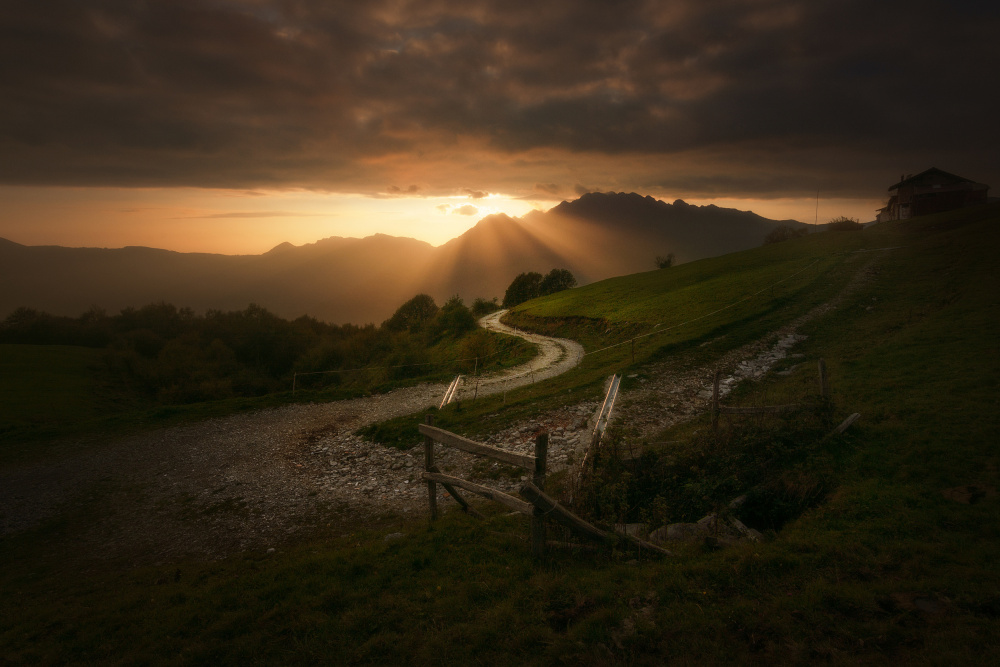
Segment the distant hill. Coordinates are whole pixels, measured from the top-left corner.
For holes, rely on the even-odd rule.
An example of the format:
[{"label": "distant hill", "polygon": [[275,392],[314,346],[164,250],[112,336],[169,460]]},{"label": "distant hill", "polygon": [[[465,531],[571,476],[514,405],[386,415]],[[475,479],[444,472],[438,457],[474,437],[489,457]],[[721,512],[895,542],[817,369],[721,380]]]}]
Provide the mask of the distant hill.
[{"label": "distant hill", "polygon": [[569,268],[582,284],[609,277],[653,269],[653,257],[673,252],[678,263],[758,246],[769,231],[781,224],[800,226],[802,222],[769,220],[753,213],[708,206],[693,206],[679,200],[671,204],[632,193],[592,193],[544,212],[535,212],[518,219],[502,215],[488,216],[462,235],[437,248],[421,241],[378,234],[361,239],[334,237],[297,247],[285,242],[263,254],[234,256],[202,253],[182,253],[143,247],[113,249],[24,246],[0,238],[0,318],[23,305],[57,314],[77,315],[94,305],[113,311],[161,300],[196,309],[242,309],[253,301],[286,318],[307,314],[335,323],[382,322],[404,301],[419,292],[427,292],[440,301],[456,293],[466,298],[503,296],[504,289],[519,272]]}]

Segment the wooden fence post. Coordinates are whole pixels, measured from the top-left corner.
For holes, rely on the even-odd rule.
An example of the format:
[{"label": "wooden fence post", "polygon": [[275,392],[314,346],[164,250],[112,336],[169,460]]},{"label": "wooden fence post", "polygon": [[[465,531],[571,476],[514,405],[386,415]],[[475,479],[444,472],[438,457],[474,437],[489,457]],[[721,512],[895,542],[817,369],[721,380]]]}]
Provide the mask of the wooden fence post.
[{"label": "wooden fence post", "polygon": [[[544,490],[546,471],[546,463],[548,443],[548,433],[542,433],[535,437],[535,466],[532,480],[533,484],[541,490]],[[536,506],[532,513],[531,523],[532,551],[534,559],[540,559],[544,557],[544,551],[546,536],[543,511]]]},{"label": "wooden fence post", "polygon": [[[430,522],[433,523],[437,517],[437,509],[436,482],[432,481],[427,481],[428,494],[430,514]],[[434,455],[433,451],[434,443],[433,439],[429,436],[425,436],[424,446],[425,462],[425,472],[431,472],[434,467]],[[433,414],[427,414],[425,421],[428,426],[433,426]]]},{"label": "wooden fence post", "polygon": [[717,370],[714,375],[713,384],[712,409],[712,424],[713,432],[717,431],[718,427],[719,411],[719,402],[720,380],[721,373]]},{"label": "wooden fence post", "polygon": [[[479,383],[478,372],[478,355],[475,361],[475,370],[474,370],[476,381],[475,390],[474,392],[473,403],[475,403],[478,395],[478,387]],[[484,361],[485,363],[485,358]]]},{"label": "wooden fence post", "polygon": [[829,397],[829,391],[825,360],[821,358],[818,362],[819,382],[821,396],[825,399]]}]

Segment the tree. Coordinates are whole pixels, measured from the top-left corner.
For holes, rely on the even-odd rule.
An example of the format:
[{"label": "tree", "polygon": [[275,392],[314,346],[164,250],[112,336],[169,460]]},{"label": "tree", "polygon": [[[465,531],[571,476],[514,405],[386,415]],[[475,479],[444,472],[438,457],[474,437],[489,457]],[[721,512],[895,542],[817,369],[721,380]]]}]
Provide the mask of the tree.
[{"label": "tree", "polygon": [[539,295],[544,296],[575,287],[577,283],[576,279],[570,271],[565,269],[552,269],[542,280],[539,287]]},{"label": "tree", "polygon": [[543,278],[541,274],[536,272],[520,273],[508,287],[505,293],[502,304],[504,308],[510,308],[536,297],[540,295],[540,288]]},{"label": "tree", "polygon": [[426,294],[418,294],[400,306],[390,319],[383,323],[384,327],[392,331],[402,331],[406,330],[415,331],[420,329],[426,323],[435,317],[439,310],[432,297]]},{"label": "tree", "polygon": [[659,255],[655,257],[654,262],[658,269],[662,269],[669,268],[672,266],[674,259],[674,253],[669,253],[666,255]]},{"label": "tree", "polygon": [[456,294],[449,299],[441,308],[435,317],[433,326],[435,337],[439,338],[449,336],[456,338],[467,332],[476,329],[476,320],[469,308],[465,306],[463,300]]}]

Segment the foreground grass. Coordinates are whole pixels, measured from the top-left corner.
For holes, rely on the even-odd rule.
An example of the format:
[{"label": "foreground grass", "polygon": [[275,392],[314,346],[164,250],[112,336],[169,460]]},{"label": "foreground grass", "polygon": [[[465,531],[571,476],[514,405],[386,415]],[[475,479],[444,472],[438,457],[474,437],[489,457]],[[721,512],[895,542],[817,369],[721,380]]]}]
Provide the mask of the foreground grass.
[{"label": "foreground grass", "polygon": [[[482,523],[452,511],[435,527],[391,517],[368,531],[316,535],[271,554],[247,553],[216,563],[189,561],[142,567],[74,555],[66,549],[86,527],[86,511],[0,542],[0,654],[9,662],[130,664],[138,662],[253,663],[335,663],[622,664],[787,662],[981,664],[1000,649],[1000,529],[996,521],[999,456],[997,309],[1000,217],[995,207],[909,221],[830,241],[841,245],[841,262],[801,286],[790,301],[733,314],[647,352],[645,360],[678,349],[698,359],[788,316],[803,312],[845,283],[870,253],[852,253],[851,243],[904,247],[879,255],[876,275],[833,312],[804,327],[810,337],[799,349],[810,363],[765,383],[770,398],[814,393],[816,357],[828,360],[835,412],[861,412],[862,420],[823,450],[794,463],[799,471],[830,476],[830,495],[764,542],[715,551],[685,547],[672,559],[651,561],[620,553],[553,553],[543,565],[529,562],[526,521],[494,512]],[[578,369],[574,378],[531,388],[503,403],[440,414],[460,425],[495,413],[494,419],[529,412],[532,401],[572,401],[615,364],[630,366],[627,354],[609,351],[608,364]],[[587,317],[620,324],[612,294]],[[579,321],[590,349],[599,349],[604,330]],[[802,251],[824,254],[823,239],[806,239]],[[730,400],[749,401],[762,388],[745,386]],[[700,427],[694,423],[662,436],[669,441]],[[568,304],[554,326],[571,331]],[[652,314],[626,321],[656,324],[660,318]],[[979,489],[966,498],[953,492],[958,487]],[[721,288],[736,290],[741,281],[735,277]],[[633,288],[623,281],[623,302]],[[796,253],[791,241],[781,252]]]}]

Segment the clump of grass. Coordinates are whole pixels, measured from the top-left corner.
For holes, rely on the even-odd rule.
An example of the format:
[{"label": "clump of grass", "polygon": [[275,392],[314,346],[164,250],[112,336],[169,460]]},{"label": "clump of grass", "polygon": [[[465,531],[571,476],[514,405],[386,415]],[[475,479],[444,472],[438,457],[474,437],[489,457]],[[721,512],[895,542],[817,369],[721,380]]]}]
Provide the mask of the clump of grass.
[{"label": "clump of grass", "polygon": [[627,436],[611,430],[602,455],[597,457],[593,474],[578,496],[578,508],[598,520],[608,522],[630,522],[646,520],[669,522],[690,522],[725,508],[739,495],[748,495],[738,514],[745,523],[761,530],[777,529],[820,501],[835,485],[832,469],[825,461],[830,442],[823,439],[833,423],[833,409],[828,403],[818,400],[800,409],[782,416],[725,425],[717,431],[703,427],[687,443],[656,449],[646,446],[640,459],[632,461],[619,458],[613,452],[628,450]]}]

